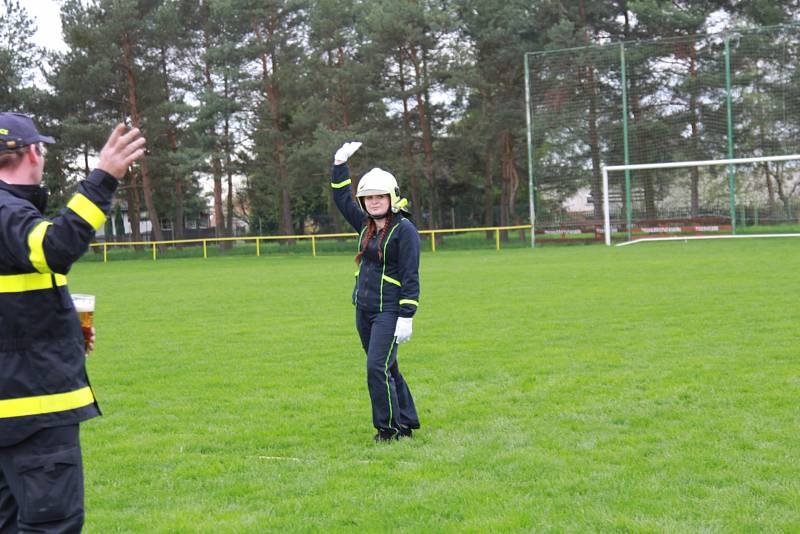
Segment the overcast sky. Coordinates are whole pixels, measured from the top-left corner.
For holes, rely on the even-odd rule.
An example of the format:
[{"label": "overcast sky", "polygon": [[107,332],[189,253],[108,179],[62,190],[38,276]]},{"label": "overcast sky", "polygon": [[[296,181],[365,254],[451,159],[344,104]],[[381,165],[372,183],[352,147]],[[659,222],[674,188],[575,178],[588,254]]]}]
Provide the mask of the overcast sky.
[{"label": "overcast sky", "polygon": [[60,12],[60,8],[59,3],[55,0],[21,0],[20,3],[36,21],[38,28],[34,40],[39,45],[45,48],[63,51],[65,48],[61,31]]}]

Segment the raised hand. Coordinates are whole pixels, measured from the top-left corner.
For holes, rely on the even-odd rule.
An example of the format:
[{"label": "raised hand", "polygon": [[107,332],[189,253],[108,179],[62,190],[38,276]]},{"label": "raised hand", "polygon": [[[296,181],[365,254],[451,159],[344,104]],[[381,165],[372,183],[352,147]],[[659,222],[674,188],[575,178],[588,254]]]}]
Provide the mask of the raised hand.
[{"label": "raised hand", "polygon": [[339,148],[335,154],[334,159],[334,164],[339,165],[346,162],[362,145],[362,143],[357,141],[352,142],[346,142]]},{"label": "raised hand", "polygon": [[100,160],[97,167],[118,179],[123,177],[132,163],[143,156],[145,152],[144,146],[146,141],[137,128],[134,128],[126,132],[127,127],[120,123],[115,127],[100,154]]}]

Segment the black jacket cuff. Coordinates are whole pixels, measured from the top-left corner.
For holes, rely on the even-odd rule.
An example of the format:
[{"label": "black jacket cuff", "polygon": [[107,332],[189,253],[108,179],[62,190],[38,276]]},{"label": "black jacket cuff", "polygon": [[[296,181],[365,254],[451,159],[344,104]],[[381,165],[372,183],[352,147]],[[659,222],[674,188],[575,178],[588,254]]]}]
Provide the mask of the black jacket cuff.
[{"label": "black jacket cuff", "polygon": [[114,176],[100,169],[96,168],[86,177],[85,181],[97,186],[101,187],[111,194],[117,189],[119,182]]}]

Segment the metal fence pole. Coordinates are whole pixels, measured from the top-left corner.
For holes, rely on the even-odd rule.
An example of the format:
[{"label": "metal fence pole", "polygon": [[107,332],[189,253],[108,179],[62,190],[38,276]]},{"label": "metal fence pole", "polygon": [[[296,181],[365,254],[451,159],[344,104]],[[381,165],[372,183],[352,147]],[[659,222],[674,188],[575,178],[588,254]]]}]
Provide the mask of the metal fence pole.
[{"label": "metal fence pole", "polygon": [[[630,164],[629,151],[628,111],[627,106],[627,82],[625,52],[624,43],[620,43],[621,78],[622,98],[623,139],[624,159],[624,165]],[[630,170],[625,169],[625,200],[626,208],[627,238],[630,242],[632,238],[632,204],[631,187]]]},{"label": "metal fence pole", "polygon": [[[727,110],[727,126],[728,148],[728,159],[733,159],[734,150],[733,143],[732,101],[731,86],[730,42],[730,36],[726,35],[724,43],[725,57],[726,102]],[[736,234],[735,188],[735,168],[733,164],[728,165],[730,201],[730,209],[732,229],[732,234]]]},{"label": "metal fence pole", "polygon": [[530,96],[531,90],[531,84],[527,52],[524,57],[525,86],[526,92],[525,96],[527,128],[528,169],[529,179],[529,212],[531,228],[531,248],[535,248],[535,188],[534,184],[532,134],[533,126],[531,108],[531,100]]}]

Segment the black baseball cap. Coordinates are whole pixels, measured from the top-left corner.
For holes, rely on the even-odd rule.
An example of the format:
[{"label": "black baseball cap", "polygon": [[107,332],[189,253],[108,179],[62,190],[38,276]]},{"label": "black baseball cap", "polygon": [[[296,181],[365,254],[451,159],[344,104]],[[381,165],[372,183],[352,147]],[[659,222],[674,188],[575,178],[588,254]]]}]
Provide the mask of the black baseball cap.
[{"label": "black baseball cap", "polygon": [[40,142],[52,144],[56,141],[51,137],[41,135],[36,128],[31,118],[24,114],[8,112],[0,112],[0,152],[18,149],[18,148]]}]

